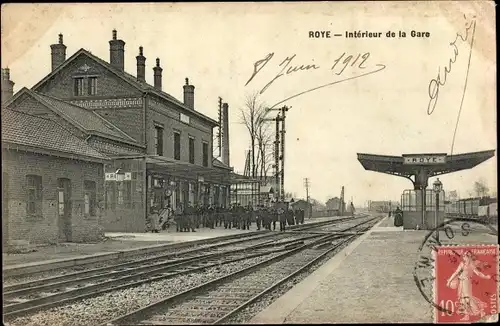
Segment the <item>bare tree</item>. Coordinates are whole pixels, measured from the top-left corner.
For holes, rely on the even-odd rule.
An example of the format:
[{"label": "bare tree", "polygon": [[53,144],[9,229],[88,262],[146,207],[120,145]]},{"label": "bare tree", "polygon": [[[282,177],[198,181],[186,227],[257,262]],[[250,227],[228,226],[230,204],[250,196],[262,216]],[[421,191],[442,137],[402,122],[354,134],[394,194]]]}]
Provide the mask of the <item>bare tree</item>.
[{"label": "bare tree", "polygon": [[474,189],[476,196],[480,197],[484,197],[488,195],[489,191],[489,188],[488,188],[484,179],[480,179],[474,183]]},{"label": "bare tree", "polygon": [[[256,145],[261,144],[258,140],[260,133],[263,129],[262,127],[264,122],[264,118],[267,113],[265,103],[260,101],[258,97],[260,93],[256,92],[246,96],[244,108],[240,109],[241,117],[241,121],[246,127],[249,133],[251,142],[251,176],[255,177],[257,173],[256,164],[256,152],[255,154]],[[265,155],[263,156],[265,161]]]},{"label": "bare tree", "polygon": [[285,192],[285,198],[293,198],[295,200],[297,198],[297,194],[295,192],[291,193],[293,192]]},{"label": "bare tree", "polygon": [[268,162],[272,161],[272,158],[274,154],[272,135],[269,125],[263,122],[259,126],[256,134],[256,138],[258,150],[257,155],[257,164],[259,171],[260,179],[265,182],[267,181],[267,175],[269,167]]},{"label": "bare tree", "polygon": [[320,201],[313,198],[309,198],[311,199],[309,200],[312,206],[313,211],[322,211],[327,209],[327,207],[322,203]]}]

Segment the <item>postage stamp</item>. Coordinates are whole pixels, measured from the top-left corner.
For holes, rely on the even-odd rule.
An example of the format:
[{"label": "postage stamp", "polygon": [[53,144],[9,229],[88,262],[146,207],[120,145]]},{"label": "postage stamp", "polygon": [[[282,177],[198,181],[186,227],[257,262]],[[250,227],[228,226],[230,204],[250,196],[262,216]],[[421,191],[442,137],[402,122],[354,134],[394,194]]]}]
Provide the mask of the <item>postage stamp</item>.
[{"label": "postage stamp", "polygon": [[498,298],[499,249],[499,245],[450,245],[448,246],[439,246],[433,251],[434,265],[434,284],[433,291],[435,304],[434,308],[434,323],[459,323],[492,322],[498,321]]}]

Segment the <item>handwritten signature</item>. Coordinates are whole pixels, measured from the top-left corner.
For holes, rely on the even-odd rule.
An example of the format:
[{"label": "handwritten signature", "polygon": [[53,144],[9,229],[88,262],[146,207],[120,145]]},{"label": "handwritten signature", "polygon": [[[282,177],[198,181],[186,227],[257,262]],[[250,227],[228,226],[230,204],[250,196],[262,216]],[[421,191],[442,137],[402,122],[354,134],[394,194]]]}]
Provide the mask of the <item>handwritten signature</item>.
[{"label": "handwritten signature", "polygon": [[[449,44],[453,47],[454,57],[449,59],[448,65],[444,67],[444,73],[442,78],[441,75],[441,71],[438,67],[438,74],[436,78],[431,80],[428,86],[428,94],[430,99],[428,104],[427,113],[429,116],[434,112],[438,99],[440,87],[445,85],[447,80],[447,76],[451,71],[452,64],[456,62],[457,57],[459,54],[457,43],[459,39],[463,42],[468,43],[470,35],[470,44],[469,55],[462,95],[452,140],[450,155],[453,155],[453,151],[457,132],[461,114],[467,86],[474,40],[476,26],[475,15],[469,23],[465,22],[465,37],[461,34],[457,32],[454,41]],[[463,19],[467,20],[465,14]],[[472,29],[471,33],[468,32]]]},{"label": "handwritten signature", "polygon": [[441,70],[442,69],[438,68],[438,74],[436,78],[431,80],[428,86],[428,94],[430,99],[428,105],[427,112],[430,116],[434,111],[438,99],[440,87],[445,85],[447,80],[447,74],[451,73],[451,68],[452,64],[456,62],[459,51],[456,43],[460,37],[463,42],[467,42],[469,38],[469,31],[472,27],[470,50],[469,55],[469,61],[466,74],[466,83],[464,87],[464,95],[467,84],[467,80],[470,66],[470,61],[474,39],[475,29],[476,24],[474,20],[468,24],[466,22],[465,37],[457,32],[456,36],[454,41],[449,44],[452,46],[454,51],[454,57],[449,59],[448,65],[444,67],[444,73],[442,78],[441,75]]},{"label": "handwritten signature", "polygon": [[[353,55],[346,55],[345,51],[341,56],[334,60],[330,70],[334,75],[339,76],[343,74],[346,69],[360,71],[364,72],[354,76],[347,77],[306,90],[293,95],[273,105],[271,108],[291,99],[310,92],[326,87],[346,81],[351,80],[376,73],[386,68],[386,66],[382,64],[377,64],[374,66],[378,67],[365,72],[364,71],[367,67],[363,66],[370,56],[369,52],[363,54]],[[301,72],[320,69],[320,66],[313,64],[292,65],[292,61],[296,58],[296,54],[287,57],[277,66],[283,68],[260,90],[259,94],[263,94],[275,81],[282,77]],[[247,86],[271,60],[274,57],[274,53],[269,53],[264,58],[259,60],[254,63],[254,70],[251,76],[246,83],[245,86]]]}]

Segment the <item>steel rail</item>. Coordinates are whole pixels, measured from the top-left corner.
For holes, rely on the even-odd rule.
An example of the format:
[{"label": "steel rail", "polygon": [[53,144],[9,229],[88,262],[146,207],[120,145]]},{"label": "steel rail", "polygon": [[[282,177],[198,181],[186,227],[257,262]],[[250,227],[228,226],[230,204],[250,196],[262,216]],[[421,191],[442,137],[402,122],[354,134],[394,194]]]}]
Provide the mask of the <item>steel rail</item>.
[{"label": "steel rail", "polygon": [[[133,324],[144,319],[144,315],[148,315],[165,305],[187,298],[193,295],[194,293],[206,290],[226,281],[234,279],[236,277],[240,277],[253,272],[277,262],[320,243],[340,237],[337,235],[326,235],[317,240],[285,252],[281,254],[232,273],[204,283],[198,286],[193,287],[182,292],[166,298],[144,307],[135,310],[129,313],[102,324],[100,325],[110,325]],[[347,231],[360,226],[379,218],[371,218],[371,219],[350,227],[343,230]]]},{"label": "steel rail", "polygon": [[[236,234],[234,239],[220,243],[211,245],[201,248],[196,248],[152,257],[148,258],[122,262],[108,266],[70,273],[60,276],[55,276],[33,281],[18,283],[4,287],[4,292],[9,292],[30,287],[42,286],[48,282],[59,282],[73,278],[80,278],[86,276],[108,272],[114,269],[127,268],[135,265],[139,265],[151,261],[156,261],[162,259],[168,259],[172,257],[194,253],[206,250],[211,250],[240,243],[254,241],[262,239],[281,236],[283,234],[275,234],[277,233],[264,230],[253,232],[249,235],[243,234]],[[311,223],[304,225],[295,225],[287,227],[291,230],[307,230],[314,227],[330,224],[335,224],[347,220],[344,218],[338,219]],[[32,276],[40,272],[34,272],[21,275],[21,277]],[[12,276],[4,277],[4,280],[18,277],[17,274]],[[96,264],[94,262],[78,265],[81,266]],[[74,266],[70,267],[65,267],[60,269],[74,268]],[[48,271],[43,271],[43,273]]]},{"label": "steel rail", "polygon": [[[339,243],[330,248],[309,262],[305,265],[299,268],[291,274],[283,278],[262,291],[254,296],[250,299],[239,306],[224,316],[215,321],[213,324],[220,324],[222,323],[246,307],[273,290],[294,277],[298,274],[306,270],[311,266],[323,258],[328,254],[333,251],[337,249],[341,246],[349,242],[359,235],[350,235]],[[372,227],[369,227],[359,232],[365,232]]]},{"label": "steel rail", "polygon": [[[242,260],[268,255],[277,252],[285,250],[292,246],[312,238],[319,236],[316,235],[274,243],[261,244],[258,248],[253,247],[249,248],[237,249],[230,252],[224,252],[196,257],[183,262],[119,278],[115,275],[99,276],[103,279],[108,279],[104,282],[90,285],[86,287],[69,288],[70,290],[63,292],[37,298],[27,301],[4,306],[4,317],[9,319],[37,311],[58,306],[86,298],[92,297],[120,289],[137,286],[146,283],[166,279],[216,266],[227,264]],[[277,246],[286,246],[283,249],[253,253],[256,250],[275,247]],[[54,284],[46,286],[55,289],[68,285],[64,281],[65,285]],[[68,284],[75,285],[78,283],[83,283],[87,280],[79,280]],[[237,255],[243,253],[243,257],[237,256],[235,259],[227,255]],[[250,255],[244,255],[251,249]],[[204,260],[208,263],[200,266]],[[4,295],[4,302],[9,300]],[[209,263],[213,259],[217,260],[213,263]],[[126,270],[120,274],[126,273]]]},{"label": "steel rail", "polygon": [[[218,249],[222,247],[228,246],[240,243],[255,241],[262,239],[276,237],[280,237],[284,235],[283,233],[268,232],[267,234],[255,236],[250,236],[246,238],[228,241],[201,248],[196,248],[189,250],[181,251],[153,257],[126,262],[98,268],[45,278],[37,280],[10,285],[3,288],[4,294],[9,294],[18,291],[26,291],[23,293],[30,293],[27,288],[35,288],[39,290],[44,286],[54,283],[70,282],[72,280],[83,279],[94,275],[99,276],[105,273],[112,273],[120,269],[125,270],[131,267],[142,265],[149,262],[158,262],[158,260],[166,260],[180,256],[195,254],[204,251]],[[313,223],[306,225],[292,226],[294,231],[308,230],[313,227],[322,226],[329,224],[343,222],[345,219],[332,220]],[[172,264],[197,258],[201,255],[182,259],[177,259],[167,262]],[[262,244],[263,245],[277,240],[270,240]],[[258,244],[255,248],[261,244]]]},{"label": "steel rail", "polygon": [[[179,259],[169,260],[148,264],[152,259],[148,259],[137,261],[132,264],[128,263],[116,265],[58,276],[30,282],[18,284],[12,286],[4,287],[4,300],[14,296],[24,295],[41,291],[48,290],[66,285],[74,285],[98,280],[102,278],[109,278],[111,274],[115,278],[135,272],[147,271],[152,268],[156,268],[172,266],[176,266],[181,263],[191,262],[201,259],[205,259],[223,254],[231,254],[244,251],[250,248],[255,249],[272,245],[277,239],[264,242],[251,247],[248,247],[219,252],[212,252]],[[185,252],[162,256],[155,260],[167,259],[172,256],[175,257],[188,254],[197,253],[201,250]],[[135,264],[138,267],[131,269]],[[141,263],[147,263],[142,266]]]}]

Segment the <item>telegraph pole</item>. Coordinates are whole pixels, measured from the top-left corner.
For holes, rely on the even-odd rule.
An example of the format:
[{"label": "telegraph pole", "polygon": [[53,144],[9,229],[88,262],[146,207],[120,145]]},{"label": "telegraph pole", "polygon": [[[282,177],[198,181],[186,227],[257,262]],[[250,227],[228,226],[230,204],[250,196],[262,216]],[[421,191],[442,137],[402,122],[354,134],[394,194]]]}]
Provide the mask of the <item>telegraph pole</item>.
[{"label": "telegraph pole", "polygon": [[305,178],[304,181],[304,185],[306,189],[306,200],[308,204],[309,202],[309,186],[310,188],[309,178]]},{"label": "telegraph pole", "polygon": [[280,193],[281,193],[280,188],[280,174],[279,170],[280,154],[280,123],[281,119],[279,111],[276,118],[263,118],[262,121],[274,121],[276,130],[275,130],[274,153],[274,157],[273,172],[275,183],[275,190],[276,200],[279,200],[281,198]]},{"label": "telegraph pole", "polygon": [[285,124],[286,112],[290,109],[286,106],[283,106],[281,109],[281,162],[281,193],[283,202],[285,200],[284,183],[285,158],[285,137],[286,131]]},{"label": "telegraph pole", "polygon": [[276,198],[277,202],[281,197],[280,184],[279,178],[280,179],[279,171],[280,149],[280,113],[278,113],[275,120],[276,120],[276,124],[275,145],[275,159],[274,170],[275,174],[276,194]]},{"label": "telegraph pole", "polygon": [[309,218],[310,220],[312,217],[312,210],[310,205],[309,204],[309,191],[310,183],[309,178],[305,178],[304,181],[304,185],[306,189],[306,200],[308,204],[308,209],[307,207]]},{"label": "telegraph pole", "polygon": [[[266,114],[270,111],[278,111],[276,118],[272,119],[263,118],[262,121],[275,121],[276,125],[275,139],[274,144],[275,145],[274,156],[275,160],[274,165],[274,170],[276,189],[276,199],[284,201],[285,200],[284,181],[284,169],[285,147],[285,132],[286,134],[285,123],[286,113],[290,108],[286,106],[281,107],[283,108],[275,109],[267,109]],[[280,160],[281,162],[281,170],[280,167]]]}]

